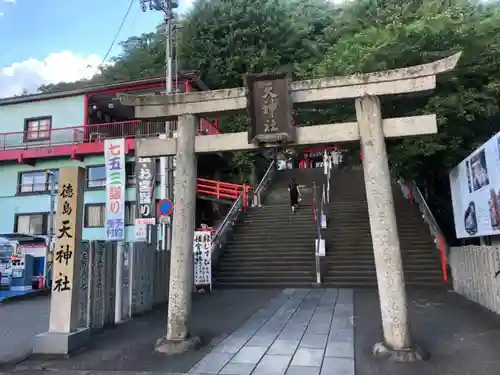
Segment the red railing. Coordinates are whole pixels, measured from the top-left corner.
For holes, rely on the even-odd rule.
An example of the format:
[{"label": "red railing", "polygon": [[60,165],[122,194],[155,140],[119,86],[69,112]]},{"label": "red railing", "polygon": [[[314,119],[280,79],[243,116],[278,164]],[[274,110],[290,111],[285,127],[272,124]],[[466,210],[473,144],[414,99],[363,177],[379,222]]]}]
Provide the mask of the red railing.
[{"label": "red railing", "polygon": [[[156,137],[160,134],[164,133],[165,127],[165,121],[154,121],[133,120],[129,121],[95,124],[90,124],[82,126],[78,126],[41,130],[36,133],[24,131],[5,133],[0,133],[0,150],[17,149],[22,149],[86,143],[100,142],[106,139],[119,138],[139,138]],[[218,122],[213,123],[209,120],[201,119],[199,133],[201,135],[206,135],[219,134]]]},{"label": "red railing", "polygon": [[198,194],[203,194],[216,197],[218,199],[229,199],[236,200],[243,193],[243,205],[245,212],[247,207],[247,198],[249,190],[249,186],[247,185],[235,184],[231,183],[205,179],[201,178],[197,178],[197,186],[196,190]]}]

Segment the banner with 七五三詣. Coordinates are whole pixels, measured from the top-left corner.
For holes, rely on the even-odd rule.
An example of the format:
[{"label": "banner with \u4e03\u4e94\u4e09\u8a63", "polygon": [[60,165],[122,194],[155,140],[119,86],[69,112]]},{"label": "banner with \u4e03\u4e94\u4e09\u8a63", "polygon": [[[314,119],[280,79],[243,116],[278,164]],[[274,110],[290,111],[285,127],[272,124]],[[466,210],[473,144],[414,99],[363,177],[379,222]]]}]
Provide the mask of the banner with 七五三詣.
[{"label": "banner with \u4e03\u4e94\u4e09\u8a63", "polygon": [[106,212],[105,223],[106,239],[112,241],[123,240],[125,236],[125,185],[126,181],[125,162],[125,140],[123,139],[109,139],[105,140],[105,157],[106,179]]}]

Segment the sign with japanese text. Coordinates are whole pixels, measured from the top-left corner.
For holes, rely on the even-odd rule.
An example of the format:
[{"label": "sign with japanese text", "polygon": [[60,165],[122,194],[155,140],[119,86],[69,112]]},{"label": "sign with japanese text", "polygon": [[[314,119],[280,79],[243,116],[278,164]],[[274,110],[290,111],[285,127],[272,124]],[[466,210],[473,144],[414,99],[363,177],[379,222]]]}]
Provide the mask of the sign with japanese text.
[{"label": "sign with japanese text", "polygon": [[78,300],[79,306],[79,327],[86,328],[88,323],[88,302],[89,286],[90,262],[89,264],[90,256],[90,243],[87,241],[81,241],[82,248],[80,254],[79,287],[79,296]]},{"label": "sign with japanese text", "polygon": [[212,267],[211,258],[212,236],[211,231],[195,231],[194,236],[193,250],[194,270],[194,284],[196,287],[201,286],[208,286],[211,291],[212,279]]},{"label": "sign with japanese text", "polygon": [[137,221],[136,219],[135,228],[135,239],[143,241],[148,239],[148,229],[147,224],[142,223]]},{"label": "sign with japanese text", "polygon": [[113,241],[124,239],[125,231],[125,186],[126,182],[125,161],[125,142],[123,138],[121,139],[105,139],[105,150],[106,188],[106,219],[105,223],[106,239]]},{"label": "sign with japanese text", "polygon": [[154,219],[156,216],[156,199],[155,195],[156,181],[156,161],[152,158],[139,158],[136,162],[135,166],[136,186],[136,219]]},{"label": "sign with japanese text", "polygon": [[53,275],[51,305],[49,332],[70,332],[78,328],[79,318],[80,318],[78,300],[81,261],[83,202],[84,169],[77,167],[61,168],[59,183],[54,236],[55,236],[55,244],[53,252]]},{"label": "sign with japanese text", "polygon": [[281,74],[248,74],[245,78],[248,93],[247,95],[248,111],[251,119],[248,132],[249,142],[256,144],[280,144],[294,142],[296,138],[296,128],[293,121],[292,113],[293,107],[289,90],[290,85],[290,81],[286,73]]}]

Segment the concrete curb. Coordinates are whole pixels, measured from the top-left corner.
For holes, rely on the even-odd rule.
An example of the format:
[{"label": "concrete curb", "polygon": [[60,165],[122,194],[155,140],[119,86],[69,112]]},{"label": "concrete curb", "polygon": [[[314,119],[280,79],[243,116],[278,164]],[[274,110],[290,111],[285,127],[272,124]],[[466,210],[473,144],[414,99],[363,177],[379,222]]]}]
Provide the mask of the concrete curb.
[{"label": "concrete curb", "polygon": [[20,301],[32,299],[41,296],[47,296],[51,293],[50,289],[46,288],[45,289],[33,290],[32,292],[20,295],[17,295],[9,297],[1,301],[0,300],[0,305]]}]

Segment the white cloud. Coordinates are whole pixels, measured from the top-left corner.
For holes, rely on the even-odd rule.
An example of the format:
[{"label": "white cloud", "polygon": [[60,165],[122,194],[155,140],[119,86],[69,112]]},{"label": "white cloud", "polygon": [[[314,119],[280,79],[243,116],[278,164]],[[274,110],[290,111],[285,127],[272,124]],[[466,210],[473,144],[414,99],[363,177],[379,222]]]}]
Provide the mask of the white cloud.
[{"label": "white cloud", "polygon": [[17,0],[4,0],[5,4],[6,3],[16,4]]},{"label": "white cloud", "polygon": [[4,13],[2,12],[0,12],[0,18],[4,16]]},{"label": "white cloud", "polygon": [[25,89],[30,93],[35,93],[42,84],[65,82],[72,82],[84,78],[91,78],[98,71],[97,69],[101,62],[101,58],[94,54],[86,56],[79,56],[70,51],[64,51],[53,53],[43,60],[37,60],[32,58],[28,60],[12,64],[11,66],[0,68],[0,98],[13,96],[21,94]]}]

